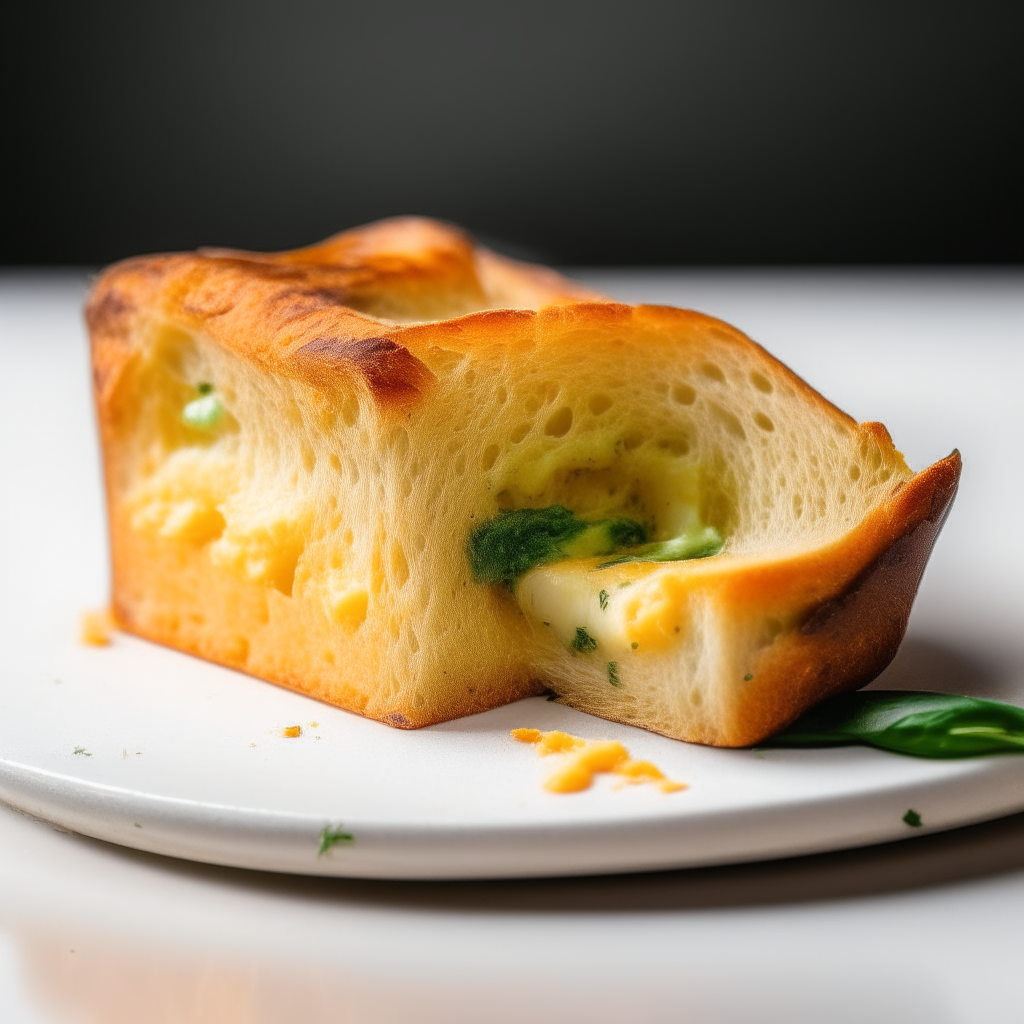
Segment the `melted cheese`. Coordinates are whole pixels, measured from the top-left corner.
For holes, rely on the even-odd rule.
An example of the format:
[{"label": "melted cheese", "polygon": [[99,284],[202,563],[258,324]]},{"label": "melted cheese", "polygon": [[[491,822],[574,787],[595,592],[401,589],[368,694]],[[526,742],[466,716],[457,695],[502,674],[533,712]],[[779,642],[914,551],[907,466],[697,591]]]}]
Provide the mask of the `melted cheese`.
[{"label": "melted cheese", "polygon": [[609,658],[624,656],[636,652],[664,649],[680,639],[689,617],[689,580],[691,562],[667,565],[633,563],[598,573],[592,571],[601,559],[575,559],[540,567],[525,575],[516,589],[517,601],[525,613],[549,626],[566,646],[570,646],[578,628],[584,628]]},{"label": "melted cheese", "polygon": [[557,771],[546,780],[544,788],[553,793],[566,793],[582,791],[590,787],[596,774],[611,773],[619,775],[628,783],[655,782],[663,792],[674,792],[687,788],[686,784],[669,780],[652,762],[632,760],[625,747],[617,741],[585,740],[557,730],[545,732],[530,728],[512,729],[511,736],[518,741],[534,745],[540,755],[561,754],[569,755]]}]

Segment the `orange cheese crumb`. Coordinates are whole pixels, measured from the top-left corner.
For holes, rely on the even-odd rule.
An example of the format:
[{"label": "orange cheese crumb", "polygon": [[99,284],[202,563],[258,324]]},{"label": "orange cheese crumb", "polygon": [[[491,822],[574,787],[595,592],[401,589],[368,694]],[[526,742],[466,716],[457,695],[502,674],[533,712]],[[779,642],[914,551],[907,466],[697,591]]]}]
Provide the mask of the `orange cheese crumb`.
[{"label": "orange cheese crumb", "polygon": [[588,741],[557,730],[545,732],[535,729],[522,728],[511,731],[511,737],[521,742],[534,745],[541,756],[559,752],[572,755],[564,765],[547,779],[544,785],[550,792],[561,793],[578,792],[590,787],[596,774],[609,773],[620,775],[629,783],[655,782],[663,792],[675,792],[687,788],[686,784],[669,780],[652,762],[631,760],[623,744],[616,741]]},{"label": "orange cheese crumb", "polygon": [[80,639],[82,643],[93,646],[106,646],[110,644],[113,627],[113,621],[109,609],[85,611],[82,615],[80,621]]},{"label": "orange cheese crumb", "polygon": [[299,737],[301,734],[301,726],[297,725],[286,727],[282,730],[282,736],[289,738]]},{"label": "orange cheese crumb", "polygon": [[536,742],[541,738],[541,734],[540,730],[533,728],[519,728],[511,731],[511,737],[520,742],[532,744]]}]

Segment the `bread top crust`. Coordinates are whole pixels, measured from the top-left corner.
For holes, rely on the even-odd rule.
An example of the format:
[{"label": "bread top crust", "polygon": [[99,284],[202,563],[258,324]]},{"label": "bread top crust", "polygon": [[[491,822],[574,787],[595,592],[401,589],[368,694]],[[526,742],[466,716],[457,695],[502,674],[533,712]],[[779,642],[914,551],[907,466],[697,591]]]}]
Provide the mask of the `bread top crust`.
[{"label": "bread top crust", "polygon": [[422,218],[395,218],[347,231],[307,248],[269,254],[220,249],[133,258],[107,268],[96,283],[85,312],[96,348],[97,382],[102,398],[103,384],[127,356],[127,340],[141,320],[158,319],[201,332],[229,350],[272,372],[292,373],[322,387],[347,370],[360,378],[382,407],[406,405],[427,387],[432,374],[404,341],[411,323],[421,325],[414,338],[429,346],[434,334],[448,336],[443,325],[482,311],[539,308],[576,303],[604,303],[608,300],[548,269],[511,260],[474,246],[469,237],[455,227]]},{"label": "bread top crust", "polygon": [[312,247],[270,254],[221,249],[133,258],[111,266],[98,278],[85,311],[93,340],[96,389],[101,403],[131,354],[129,338],[144,321],[163,321],[200,333],[266,371],[293,376],[328,391],[345,384],[365,387],[383,413],[405,411],[429,389],[433,376],[429,366],[432,350],[484,355],[488,349],[513,351],[539,344],[561,344],[565,335],[583,331],[645,332],[655,344],[708,333],[754,354],[784,376],[811,402],[850,427],[856,423],[758,345],[729,324],[696,312],[669,307],[619,304],[549,269],[508,259],[478,246],[461,230],[437,221],[410,217],[389,219],[340,233]]}]

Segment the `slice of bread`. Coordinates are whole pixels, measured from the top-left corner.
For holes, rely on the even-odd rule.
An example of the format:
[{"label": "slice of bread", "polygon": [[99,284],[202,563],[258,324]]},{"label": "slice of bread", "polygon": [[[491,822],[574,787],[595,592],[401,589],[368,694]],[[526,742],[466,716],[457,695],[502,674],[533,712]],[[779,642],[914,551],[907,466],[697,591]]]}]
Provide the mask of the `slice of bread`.
[{"label": "slice of bread", "polygon": [[549,688],[572,707],[686,740],[736,746],[759,741],[826,696],[863,685],[887,665],[898,647],[927,557],[953,499],[961,469],[957,452],[915,476],[880,425],[855,423],[739,331],[706,316],[669,307],[617,305],[550,272],[476,249],[461,232],[433,222],[404,218],[350,231],[311,248],[273,255],[214,250],[130,260],[106,270],[87,307],[106,474],[113,566],[113,609],[122,628],[396,726],[416,727],[478,712]]}]

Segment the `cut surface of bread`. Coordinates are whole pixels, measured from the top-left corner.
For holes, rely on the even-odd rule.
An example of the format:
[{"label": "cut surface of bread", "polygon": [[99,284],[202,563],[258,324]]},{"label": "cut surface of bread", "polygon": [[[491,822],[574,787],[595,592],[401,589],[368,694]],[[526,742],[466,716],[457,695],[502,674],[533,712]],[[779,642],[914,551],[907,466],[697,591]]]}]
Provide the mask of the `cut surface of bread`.
[{"label": "cut surface of bread", "polygon": [[614,303],[548,271],[481,251],[454,227],[401,218],[350,231],[308,249],[271,255],[215,250],[128,260],[104,272],[87,307],[107,486],[115,614],[122,628],[399,727],[417,727],[469,714],[549,689],[570,706],[685,740],[735,746],[762,740],[823,698],[867,683],[890,661],[900,643],[925,563],[955,494],[961,466],[957,452],[915,475],[880,424],[854,422],[738,330],[694,311]]}]

